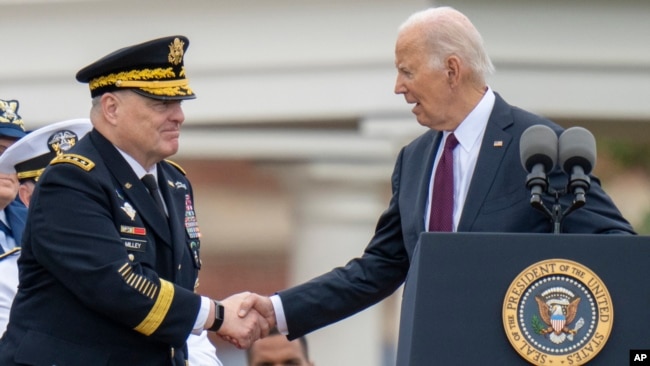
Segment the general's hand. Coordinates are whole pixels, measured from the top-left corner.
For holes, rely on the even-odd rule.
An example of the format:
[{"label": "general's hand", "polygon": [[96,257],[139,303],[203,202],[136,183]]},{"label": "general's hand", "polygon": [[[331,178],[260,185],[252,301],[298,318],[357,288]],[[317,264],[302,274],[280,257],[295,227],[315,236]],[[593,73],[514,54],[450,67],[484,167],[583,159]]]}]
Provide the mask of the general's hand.
[{"label": "general's hand", "polygon": [[248,315],[252,310],[257,311],[268,323],[272,327],[276,327],[276,319],[274,309],[271,301],[269,297],[263,296],[253,293],[249,293],[247,297],[241,302],[240,308],[238,314],[240,317],[244,317]]},{"label": "general's hand", "polygon": [[244,316],[239,316],[238,312],[241,307],[242,302],[251,295],[248,291],[239,294],[233,295],[221,301],[224,307],[224,321],[221,327],[217,332],[222,338],[230,342],[238,348],[249,348],[253,342],[262,337],[268,335],[271,327],[268,321],[255,310],[251,311]]}]

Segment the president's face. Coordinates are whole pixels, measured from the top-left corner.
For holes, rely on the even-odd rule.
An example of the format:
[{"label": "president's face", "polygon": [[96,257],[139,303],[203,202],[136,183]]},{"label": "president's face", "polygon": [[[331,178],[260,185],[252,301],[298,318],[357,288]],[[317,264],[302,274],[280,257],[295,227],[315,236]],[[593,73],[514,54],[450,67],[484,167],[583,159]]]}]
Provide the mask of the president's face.
[{"label": "president's face", "polygon": [[395,65],[397,69],[397,75],[394,93],[404,95],[405,101],[409,104],[413,104],[412,112],[416,117],[417,121],[422,125],[439,131],[456,129],[455,120],[452,116],[453,94],[448,71],[444,65],[437,66],[433,64],[430,50],[423,40],[422,32],[417,25],[406,29],[399,33],[395,51]]}]

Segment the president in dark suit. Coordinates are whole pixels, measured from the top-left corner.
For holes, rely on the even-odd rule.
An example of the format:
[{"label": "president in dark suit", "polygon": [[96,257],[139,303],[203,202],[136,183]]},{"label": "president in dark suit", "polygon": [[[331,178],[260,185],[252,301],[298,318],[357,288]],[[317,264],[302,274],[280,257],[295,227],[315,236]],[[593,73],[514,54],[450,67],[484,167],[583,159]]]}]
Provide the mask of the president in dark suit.
[{"label": "president in dark suit", "polygon": [[[421,233],[427,231],[522,232],[549,233],[553,230],[552,220],[530,206],[531,192],[525,186],[527,174],[520,162],[519,143],[522,133],[530,126],[539,124],[548,126],[559,134],[563,131],[560,126],[546,119],[509,105],[486,84],[486,76],[494,70],[479,33],[465,16],[452,8],[431,8],[414,14],[400,27],[395,52],[397,74],[395,93],[404,95],[419,123],[431,129],[402,149],[397,159],[392,177],[392,197],[388,207],[379,219],[374,236],[361,257],[353,259],[348,263],[308,282],[267,297],[252,295],[244,302],[245,309],[251,306],[270,315],[269,320],[292,339],[352,315],[376,303],[390,295],[405,281],[413,253]],[[567,216],[563,222],[563,233],[609,233],[634,234],[633,229],[602,189],[597,178],[592,176],[585,206]],[[549,176],[552,184],[561,186],[567,183],[566,177],[557,169]],[[564,207],[570,204],[573,195],[566,195],[561,202]],[[448,154],[444,153],[444,145],[449,145]]]},{"label": "president in dark suit", "polygon": [[154,40],[116,51],[79,71],[76,79],[89,84],[92,98],[91,121],[94,128],[68,151],[61,151],[62,144],[72,144],[72,134],[60,133],[50,138],[52,150],[56,155],[39,179],[31,201],[19,265],[19,289],[12,307],[7,331],[0,341],[0,365],[169,365],[186,366],[188,358],[186,340],[190,333],[200,334],[205,328],[236,340],[241,347],[269,331],[267,323],[256,316],[242,320],[235,314],[245,293],[232,296],[220,302],[195,293],[200,264],[200,231],[195,213],[192,187],[181,167],[165,159],[177,152],[180,127],[184,120],[181,101],[195,97],[185,76],[183,61],[189,42],[184,36],[171,36]]}]

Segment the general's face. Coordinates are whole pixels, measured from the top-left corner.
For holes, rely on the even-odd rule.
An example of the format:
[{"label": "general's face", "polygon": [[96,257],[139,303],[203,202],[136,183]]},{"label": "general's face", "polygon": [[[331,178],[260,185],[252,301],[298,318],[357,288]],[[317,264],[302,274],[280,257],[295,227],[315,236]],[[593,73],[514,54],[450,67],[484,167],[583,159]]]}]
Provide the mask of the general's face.
[{"label": "general's face", "polygon": [[118,142],[114,142],[137,160],[146,168],[176,153],[179,147],[180,127],[184,121],[184,115],[181,105],[181,101],[164,101],[145,97],[130,91],[119,93],[120,109],[117,120]]},{"label": "general's face", "polygon": [[311,366],[312,364],[306,358],[304,354],[299,340],[288,341],[285,336],[276,334],[259,340],[254,343],[251,349],[251,358],[249,364],[251,366]]},{"label": "general's face", "polygon": [[450,121],[449,115],[452,95],[447,71],[443,68],[437,68],[431,65],[430,58],[430,52],[426,47],[418,33],[417,28],[406,29],[401,32],[396,43],[395,56],[395,63],[397,70],[397,77],[395,87],[395,94],[403,94],[407,104],[414,104],[412,111],[421,125],[438,130],[447,130],[455,128]]}]

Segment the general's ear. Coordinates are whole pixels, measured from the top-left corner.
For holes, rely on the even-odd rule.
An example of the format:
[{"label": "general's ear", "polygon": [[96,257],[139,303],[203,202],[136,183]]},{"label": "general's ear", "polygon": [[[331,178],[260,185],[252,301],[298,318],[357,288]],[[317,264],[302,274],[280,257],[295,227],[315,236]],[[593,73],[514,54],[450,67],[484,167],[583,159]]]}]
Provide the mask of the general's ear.
[{"label": "general's ear", "polygon": [[101,109],[105,119],[110,123],[114,124],[117,119],[119,111],[120,102],[120,98],[117,94],[108,92],[109,93],[104,93],[101,97]]}]

